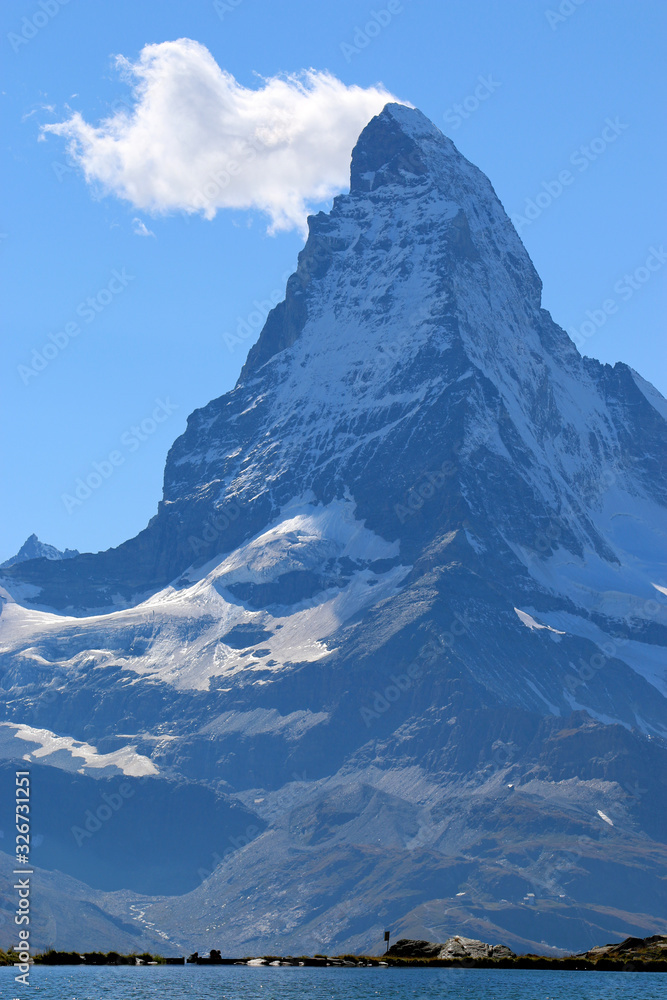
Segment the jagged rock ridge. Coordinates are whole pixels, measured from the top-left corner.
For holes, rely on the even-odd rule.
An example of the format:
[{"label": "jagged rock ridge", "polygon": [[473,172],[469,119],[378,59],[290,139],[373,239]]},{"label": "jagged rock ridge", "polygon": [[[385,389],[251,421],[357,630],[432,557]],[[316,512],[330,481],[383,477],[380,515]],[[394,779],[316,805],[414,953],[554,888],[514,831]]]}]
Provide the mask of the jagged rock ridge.
[{"label": "jagged rock ridge", "polygon": [[61,551],[55,547],[41,542],[33,532],[15,555],[0,564],[0,569],[7,568],[17,563],[35,559],[45,558],[52,561],[74,558],[80,554],[78,550],[68,549]]}]

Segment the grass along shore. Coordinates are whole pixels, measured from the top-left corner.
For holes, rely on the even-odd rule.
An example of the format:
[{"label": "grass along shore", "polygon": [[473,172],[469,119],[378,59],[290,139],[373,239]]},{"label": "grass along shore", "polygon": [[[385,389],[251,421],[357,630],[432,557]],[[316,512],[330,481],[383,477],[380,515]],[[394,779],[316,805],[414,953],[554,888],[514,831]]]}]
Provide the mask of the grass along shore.
[{"label": "grass along shore", "polygon": [[[205,957],[194,954],[188,957],[166,957],[147,953],[123,955],[116,952],[92,952],[86,953],[49,951],[34,956],[30,961],[35,965],[54,966],[58,965],[101,966],[117,965],[138,966],[173,965],[245,965],[323,967],[364,967],[463,968],[592,971],[632,971],[667,972],[667,958],[648,947],[645,954],[620,955],[612,957],[589,958],[583,955],[554,958],[532,954],[518,955],[511,958],[478,958],[450,959],[415,957],[344,955],[284,956],[268,955],[260,957],[250,956],[224,959],[217,950]],[[8,953],[0,950],[0,965],[14,965],[19,958],[11,949]]]}]

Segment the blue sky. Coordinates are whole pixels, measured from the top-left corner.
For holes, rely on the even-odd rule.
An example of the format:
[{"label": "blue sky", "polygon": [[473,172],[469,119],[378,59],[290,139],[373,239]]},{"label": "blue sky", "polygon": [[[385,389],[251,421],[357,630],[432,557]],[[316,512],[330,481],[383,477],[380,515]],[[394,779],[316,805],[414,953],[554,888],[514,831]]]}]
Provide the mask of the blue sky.
[{"label": "blue sky", "polygon": [[[294,163],[257,173],[268,209],[213,206],[210,219],[187,208],[188,178],[170,177],[168,195],[151,198],[163,181],[159,162],[154,176],[116,172],[107,192],[99,179],[87,184],[82,169],[111,171],[113,158],[98,135],[94,160],[77,164],[67,152],[67,138],[41,128],[68,121],[74,112],[93,127],[118,110],[131,116],[136,100],[128,74],[145,46],[192,39],[191,58],[229,74],[226,85],[271,93],[273,78],[310,69],[335,77],[350,107],[348,119],[324,139],[345,145],[354,121],[365,113],[370,88],[380,88],[422,109],[489,178],[512,216],[544,282],[544,305],[567,331],[578,332],[582,351],[606,362],[626,361],[666,393],[667,371],[663,341],[665,302],[664,120],[666,7],[662,2],[498,0],[381,0],[376,4],[346,0],[316,4],[298,0],[155,0],[15,1],[2,9],[4,132],[4,203],[0,226],[3,266],[2,465],[4,481],[0,514],[0,560],[12,555],[32,531],[51,544],[92,551],[118,544],[142,528],[157,508],[166,453],[192,410],[232,388],[268,303],[278,299],[304,239],[297,221],[301,205],[282,205]],[[339,184],[340,153],[329,157],[296,144],[306,178],[300,197],[311,209],[326,208],[331,198],[317,202],[312,178],[335,161],[326,195]],[[75,506],[63,499],[96,469],[101,484]],[[149,192],[142,205],[122,197],[130,182]],[[223,195],[244,202],[243,178],[234,180]],[[211,142],[224,148],[227,138],[211,129]],[[175,72],[173,57],[161,76]],[[113,57],[127,59],[122,73]],[[242,343],[233,343],[241,323]]]}]

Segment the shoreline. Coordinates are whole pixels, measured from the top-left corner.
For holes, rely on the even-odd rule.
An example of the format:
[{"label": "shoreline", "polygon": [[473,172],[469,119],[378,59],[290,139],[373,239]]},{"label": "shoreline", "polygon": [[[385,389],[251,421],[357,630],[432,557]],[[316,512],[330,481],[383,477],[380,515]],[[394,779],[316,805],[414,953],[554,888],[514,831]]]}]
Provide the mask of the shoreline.
[{"label": "shoreline", "polygon": [[[511,958],[444,959],[436,958],[381,956],[277,956],[273,955],[242,957],[201,957],[197,955],[173,957],[143,954],[139,955],[105,955],[101,953],[47,952],[30,958],[30,966],[81,966],[92,967],[125,965],[129,967],[182,966],[192,965],[209,966],[357,968],[512,969],[540,971],[551,970],[556,971],[667,972],[667,959],[619,959],[601,958],[595,961],[575,956],[556,958],[528,954]],[[0,964],[11,967],[15,966],[10,952],[1,954]]]}]

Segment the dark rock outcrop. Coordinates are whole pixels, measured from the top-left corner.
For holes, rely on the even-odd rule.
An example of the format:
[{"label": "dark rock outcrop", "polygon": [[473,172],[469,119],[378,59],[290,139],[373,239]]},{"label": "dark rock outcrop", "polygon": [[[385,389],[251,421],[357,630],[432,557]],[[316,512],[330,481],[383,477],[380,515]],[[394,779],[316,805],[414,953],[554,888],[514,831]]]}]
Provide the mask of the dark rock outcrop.
[{"label": "dark rock outcrop", "polygon": [[667,935],[653,935],[645,938],[629,937],[620,942],[595,947],[577,957],[582,957],[592,961],[603,959],[622,960],[626,962],[634,960],[645,961],[662,961],[667,960]]},{"label": "dark rock outcrop", "polygon": [[401,939],[391,946],[388,952],[390,956],[398,958],[453,959],[480,959],[485,958],[498,959],[515,957],[515,953],[502,944],[490,945],[482,941],[457,935],[448,939],[443,943],[437,943],[421,940]]}]

